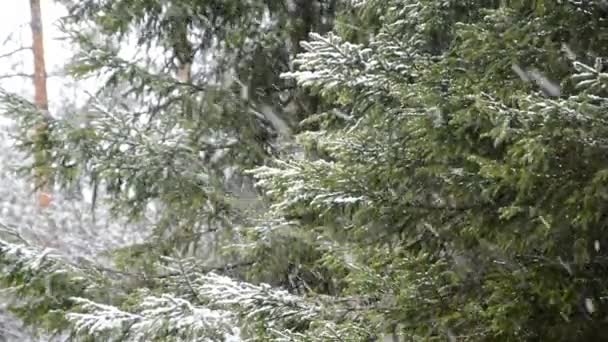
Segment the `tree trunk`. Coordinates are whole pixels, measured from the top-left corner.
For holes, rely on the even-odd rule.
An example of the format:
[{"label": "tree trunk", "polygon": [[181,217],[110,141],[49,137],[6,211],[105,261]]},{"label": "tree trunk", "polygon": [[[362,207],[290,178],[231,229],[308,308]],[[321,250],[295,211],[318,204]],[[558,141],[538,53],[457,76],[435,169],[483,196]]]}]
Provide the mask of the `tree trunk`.
[{"label": "tree trunk", "polygon": [[47,122],[48,116],[48,102],[47,87],[46,83],[47,77],[45,65],[43,35],[40,0],[30,0],[32,41],[33,45],[34,69],[33,79],[35,92],[34,103],[44,117],[43,123],[36,128],[35,147],[35,162],[36,166],[35,171],[38,193],[38,203],[40,207],[44,208],[49,206],[51,201],[49,178],[49,173],[45,164],[47,151],[48,137],[48,126]]},{"label": "tree trunk", "polygon": [[192,67],[191,63],[187,62],[183,63],[180,63],[179,68],[177,73],[177,77],[180,82],[186,83],[190,83],[192,78],[191,71],[191,67]]}]

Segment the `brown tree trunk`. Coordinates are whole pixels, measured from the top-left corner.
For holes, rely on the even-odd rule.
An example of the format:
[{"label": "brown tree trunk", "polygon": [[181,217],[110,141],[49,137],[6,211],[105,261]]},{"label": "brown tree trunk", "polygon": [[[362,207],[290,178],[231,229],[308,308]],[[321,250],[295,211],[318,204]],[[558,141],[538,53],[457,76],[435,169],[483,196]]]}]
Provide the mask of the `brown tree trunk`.
[{"label": "brown tree trunk", "polygon": [[191,72],[191,67],[192,67],[191,63],[187,62],[185,63],[180,63],[179,68],[177,73],[177,77],[180,82],[187,83],[191,82],[192,77]]},{"label": "brown tree trunk", "polygon": [[31,25],[33,44],[34,66],[35,105],[43,112],[48,110],[48,102],[46,82],[46,76],[44,50],[43,35],[40,0],[30,0],[31,10]]},{"label": "brown tree trunk", "polygon": [[48,173],[44,164],[46,159],[46,150],[48,138],[48,128],[46,121],[48,114],[48,102],[47,87],[46,83],[47,77],[45,65],[43,35],[40,0],[30,0],[31,16],[31,26],[33,47],[34,67],[34,71],[33,78],[35,94],[34,103],[44,117],[44,123],[40,125],[36,129],[35,147],[36,179],[38,191],[38,205],[43,208],[50,206],[51,198]]},{"label": "brown tree trunk", "polygon": [[176,77],[178,81],[185,83],[191,82],[192,74],[191,76],[194,53],[193,47],[188,38],[189,29],[192,19],[190,14],[180,5],[173,5],[168,10],[174,12],[174,16],[169,25],[171,32],[171,37],[173,41],[173,53],[177,60],[177,64]]}]

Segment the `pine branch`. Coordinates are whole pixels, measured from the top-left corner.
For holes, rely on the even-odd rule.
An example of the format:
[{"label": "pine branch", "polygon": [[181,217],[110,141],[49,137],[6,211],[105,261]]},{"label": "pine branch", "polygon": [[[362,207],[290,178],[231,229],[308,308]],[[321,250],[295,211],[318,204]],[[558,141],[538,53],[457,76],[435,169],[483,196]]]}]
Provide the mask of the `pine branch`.
[{"label": "pine branch", "polygon": [[[254,265],[257,261],[244,261],[238,263],[222,265],[214,266],[203,266],[199,268],[197,266],[197,272],[204,274],[208,273],[219,272],[227,272],[235,269],[247,267]],[[174,277],[178,277],[182,275],[182,272],[178,271],[174,272],[163,274],[156,276],[156,278],[161,279]]]}]

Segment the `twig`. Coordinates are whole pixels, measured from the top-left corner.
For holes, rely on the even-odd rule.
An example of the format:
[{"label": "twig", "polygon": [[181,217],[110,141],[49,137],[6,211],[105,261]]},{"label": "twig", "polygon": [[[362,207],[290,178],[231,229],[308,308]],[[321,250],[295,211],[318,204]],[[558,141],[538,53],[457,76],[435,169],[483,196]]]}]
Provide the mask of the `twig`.
[{"label": "twig", "polygon": [[25,244],[27,246],[29,246],[29,242],[24,238],[16,231],[5,224],[0,222],[0,231],[4,232],[10,235],[15,237]]},{"label": "twig", "polygon": [[181,260],[179,260],[178,263],[179,268],[183,278],[185,279],[188,286],[190,290],[199,303],[203,302],[198,294],[198,293],[194,288],[192,283],[190,279],[186,273]]},{"label": "twig", "polygon": [[[216,271],[225,271],[232,270],[237,268],[250,266],[254,264],[256,262],[254,261],[247,261],[245,262],[238,263],[232,264],[228,264],[220,266],[207,267],[202,270],[202,273],[208,273]],[[167,278],[179,275],[181,274],[176,272],[172,272],[165,274],[156,276],[157,279]]]},{"label": "twig", "polygon": [[33,76],[32,74],[22,73],[16,73],[14,74],[8,74],[0,75],[0,79],[4,79],[20,77],[28,78],[32,78]]},{"label": "twig", "polygon": [[[8,74],[0,75],[0,79],[4,79],[21,77],[26,78],[33,78],[34,76],[33,74],[23,73],[14,73],[12,74]],[[57,73],[51,73],[47,74],[47,78],[55,77],[59,77],[64,76],[59,72],[55,72]]]},{"label": "twig", "polygon": [[11,56],[19,52],[27,50],[31,50],[33,48],[29,46],[26,47],[21,47],[14,50],[10,52],[2,54],[0,54],[0,58],[6,58]]}]

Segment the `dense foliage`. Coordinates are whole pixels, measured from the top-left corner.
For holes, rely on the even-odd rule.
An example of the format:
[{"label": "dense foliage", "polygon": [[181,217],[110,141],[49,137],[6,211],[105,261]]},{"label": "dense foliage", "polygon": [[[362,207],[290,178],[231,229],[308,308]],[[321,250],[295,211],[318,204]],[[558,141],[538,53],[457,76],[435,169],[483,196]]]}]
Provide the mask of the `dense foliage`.
[{"label": "dense foliage", "polygon": [[367,1],[356,12],[382,23],[368,43],[347,42],[338,35],[312,36],[305,53],[297,57],[298,71],[286,75],[332,99],[347,116],[345,123],[301,135],[301,139],[315,150],[316,159],[282,161],[276,167],[258,169],[259,184],[271,194],[277,215],[297,217],[289,231],[304,230],[328,266],[333,267],[339,285],[332,295],[364,297],[370,307],[351,318],[364,326],[377,326],[377,333],[389,327],[409,338],[472,340],[598,340],[605,332],[605,283],[604,228],[606,101],[603,61],[605,46],[606,12],[599,2],[565,3],[551,1],[477,2],[468,4],[443,1]]},{"label": "dense foliage", "polygon": [[[137,220],[153,202],[162,213],[148,242],[116,252],[118,269],[67,261],[14,240],[0,243],[0,275],[31,309],[15,311],[27,322],[77,337],[119,341],[175,340],[374,341],[389,335],[407,340],[496,341],[545,340],[556,341],[601,340],[606,333],[606,223],[608,103],[605,58],[608,54],[608,10],[602,1],[499,1],[379,0],[332,2],[225,1],[220,3],[182,0],[173,2],[124,0],[111,2],[89,0],[75,4],[66,24],[82,28],[73,36],[83,49],[72,67],[77,74],[105,72],[108,88],[123,95],[115,104],[108,93],[100,92],[84,125],[75,127],[72,120],[51,121],[50,164],[60,184],[68,185],[85,177],[104,189],[113,208]],[[3,98],[6,111],[21,122],[23,147],[32,146],[25,135],[38,118],[28,103],[9,94]],[[170,54],[162,62],[121,57],[120,45],[133,36],[140,46]],[[260,193],[234,194],[235,177],[243,185],[252,177]],[[299,54],[292,41],[312,29]],[[282,99],[287,95],[303,104],[296,111]],[[293,131],[299,151],[291,149]],[[99,31],[83,29],[85,23]]]}]

